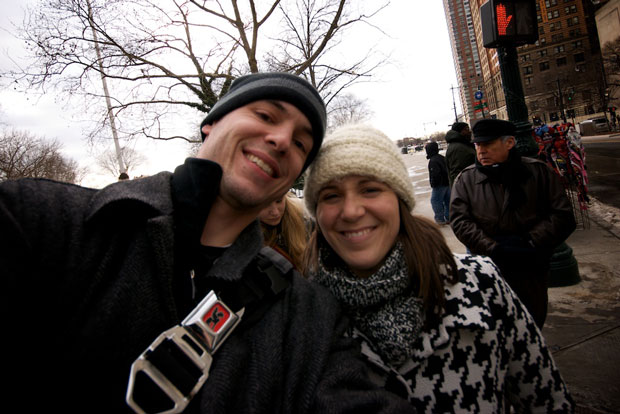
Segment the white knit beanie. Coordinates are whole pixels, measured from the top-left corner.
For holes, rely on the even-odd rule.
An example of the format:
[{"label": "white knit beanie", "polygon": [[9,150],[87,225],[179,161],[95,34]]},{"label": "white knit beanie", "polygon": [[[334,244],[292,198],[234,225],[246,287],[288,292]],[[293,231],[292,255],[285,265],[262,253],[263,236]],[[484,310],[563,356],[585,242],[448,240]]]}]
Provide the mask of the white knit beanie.
[{"label": "white knit beanie", "polygon": [[395,143],[380,131],[370,126],[359,124],[340,126],[326,137],[317,157],[306,173],[304,189],[304,199],[307,210],[314,217],[316,213],[319,191],[332,180],[351,175],[369,176],[388,185],[406,204],[411,212],[415,206],[414,191],[407,168]]}]

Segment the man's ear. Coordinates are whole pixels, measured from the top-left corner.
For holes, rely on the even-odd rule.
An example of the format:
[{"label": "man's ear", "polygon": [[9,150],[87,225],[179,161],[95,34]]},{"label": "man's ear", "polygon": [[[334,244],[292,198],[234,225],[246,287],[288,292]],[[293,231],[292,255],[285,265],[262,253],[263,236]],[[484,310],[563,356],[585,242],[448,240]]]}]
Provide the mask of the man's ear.
[{"label": "man's ear", "polygon": [[506,143],[509,150],[513,148],[516,144],[516,138],[513,136],[512,136],[507,139]]},{"label": "man's ear", "polygon": [[201,132],[205,135],[205,140],[207,139],[209,135],[212,128],[212,124],[206,124],[201,128]]}]

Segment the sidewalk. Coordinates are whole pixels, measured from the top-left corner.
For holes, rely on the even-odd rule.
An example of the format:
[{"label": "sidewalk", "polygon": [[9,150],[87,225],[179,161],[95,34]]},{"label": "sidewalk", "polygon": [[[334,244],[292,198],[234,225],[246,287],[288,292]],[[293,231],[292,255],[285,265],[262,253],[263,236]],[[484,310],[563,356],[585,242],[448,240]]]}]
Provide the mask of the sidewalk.
[{"label": "sidewalk", "polygon": [[[595,215],[601,208],[593,208],[590,213],[590,225],[588,229],[579,228],[566,240],[578,263],[581,280],[577,285],[549,289],[549,311],[543,333],[564,378],[577,404],[576,413],[620,413],[620,232],[609,226],[604,217]],[[416,207],[414,212],[432,219],[433,215],[430,203],[430,193],[416,195]],[[457,240],[449,226],[442,226],[442,232],[454,253],[465,253],[465,247]]]}]

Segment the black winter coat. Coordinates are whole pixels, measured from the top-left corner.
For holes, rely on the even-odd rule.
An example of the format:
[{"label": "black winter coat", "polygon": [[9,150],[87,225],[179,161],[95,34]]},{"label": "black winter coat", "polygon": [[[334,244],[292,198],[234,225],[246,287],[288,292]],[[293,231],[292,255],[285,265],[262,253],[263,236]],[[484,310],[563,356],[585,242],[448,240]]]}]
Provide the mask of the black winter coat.
[{"label": "black winter coat", "polygon": [[[4,330],[3,375],[6,380],[4,403],[9,412],[16,412],[13,402],[24,412],[103,413],[130,412],[124,401],[131,364],[161,332],[179,323],[192,307],[185,293],[189,278],[182,280],[176,261],[179,242],[176,238],[178,222],[172,197],[171,174],[164,172],[148,178],[116,183],[99,190],[38,179],[8,181],[0,184],[0,251],[2,322]],[[190,406],[194,413],[298,413],[321,412],[406,412],[412,409],[407,403],[371,386],[354,344],[341,335],[346,326],[336,302],[326,290],[311,284],[295,273],[291,277],[291,286],[257,323],[231,336],[217,353],[206,384]],[[209,273],[209,277],[235,279],[239,277],[262,246],[260,228],[256,222],[243,231],[234,244],[226,250]],[[217,164],[203,161],[201,179],[196,185],[206,215],[219,186],[222,171]],[[187,163],[174,173],[183,173]]]},{"label": "black winter coat", "polygon": [[476,151],[474,145],[470,142],[470,138],[463,137],[458,131],[449,130],[445,138],[448,145],[446,152],[446,161],[449,172],[449,181],[451,187],[460,172],[465,168],[475,163],[476,157]]},{"label": "black winter coat", "polygon": [[428,164],[430,186],[433,188],[449,186],[449,181],[448,172],[446,164],[445,157],[437,153],[430,157]]}]

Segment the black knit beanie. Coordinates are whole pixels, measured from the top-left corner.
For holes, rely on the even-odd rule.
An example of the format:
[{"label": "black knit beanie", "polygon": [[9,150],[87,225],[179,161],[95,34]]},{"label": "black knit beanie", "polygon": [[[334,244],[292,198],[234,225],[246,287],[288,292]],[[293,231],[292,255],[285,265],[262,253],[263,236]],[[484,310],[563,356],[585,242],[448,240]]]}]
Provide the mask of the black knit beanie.
[{"label": "black knit beanie", "polygon": [[[292,74],[280,72],[273,72],[269,73],[257,73],[243,76],[234,80],[229,90],[212,108],[201,124],[201,129],[205,125],[210,124],[236,109],[257,100],[270,99],[281,100],[294,105],[307,117],[311,124],[314,143],[302,171],[310,164],[316,155],[322,143],[326,127],[326,112],[325,105],[321,97],[313,86],[301,77]],[[204,141],[205,137],[201,130],[202,140]]]},{"label": "black knit beanie", "polygon": [[464,128],[468,126],[468,124],[463,122],[456,122],[452,125],[451,129],[457,132],[461,132]]}]

